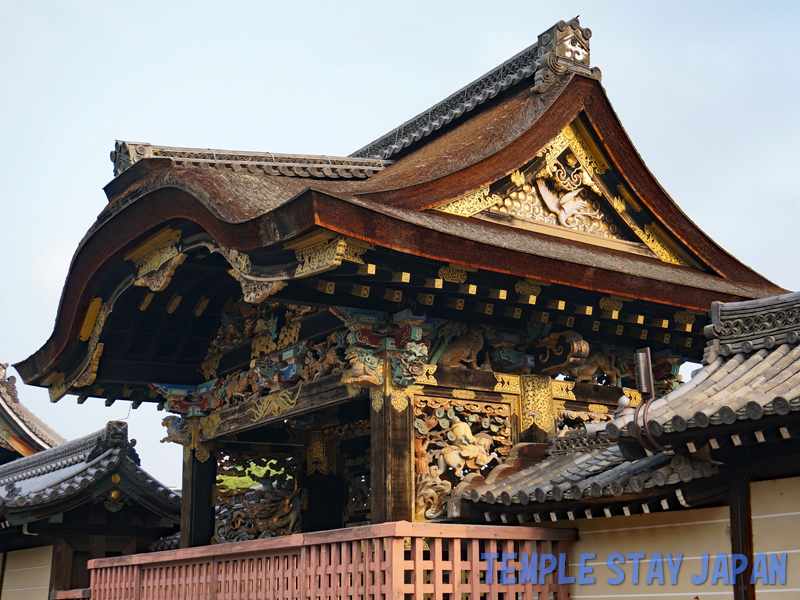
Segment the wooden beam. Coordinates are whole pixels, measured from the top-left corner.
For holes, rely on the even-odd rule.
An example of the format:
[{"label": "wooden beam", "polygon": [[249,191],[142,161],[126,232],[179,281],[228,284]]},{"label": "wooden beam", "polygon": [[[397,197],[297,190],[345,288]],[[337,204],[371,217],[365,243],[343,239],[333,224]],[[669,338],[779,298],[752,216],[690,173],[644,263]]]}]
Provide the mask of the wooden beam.
[{"label": "wooden beam", "polygon": [[269,399],[270,395],[264,396],[263,398],[220,410],[220,424],[213,433],[213,437],[209,437],[202,430],[200,434],[200,442],[207,442],[221,437],[244,432],[268,424],[309,412],[353,400],[349,394],[346,386],[340,382],[341,374],[334,374],[314,381],[301,383],[296,386],[285,390],[293,396],[297,394],[296,402],[292,408],[276,414],[272,412],[260,420],[253,420],[253,410],[257,404]]}]

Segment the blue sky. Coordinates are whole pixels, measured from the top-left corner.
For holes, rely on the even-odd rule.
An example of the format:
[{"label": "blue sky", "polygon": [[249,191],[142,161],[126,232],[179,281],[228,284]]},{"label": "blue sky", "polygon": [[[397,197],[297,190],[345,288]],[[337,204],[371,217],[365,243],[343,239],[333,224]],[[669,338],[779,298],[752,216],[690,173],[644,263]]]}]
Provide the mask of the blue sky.
[{"label": "blue sky", "polygon": [[[3,292],[0,296],[0,362],[17,362],[37,350],[50,336],[71,255],[105,203],[102,187],[113,177],[109,155],[116,139],[177,146],[314,154],[347,155],[417,114],[536,41],[537,35],[558,20],[580,15],[582,25],[593,29],[591,62],[603,71],[603,84],[620,119],[651,171],[687,215],[730,253],[783,287],[800,290],[800,276],[793,247],[800,215],[793,157],[799,130],[795,109],[800,69],[786,34],[800,17],[800,3],[688,2],[405,2],[401,3],[331,2],[16,2],[0,0],[0,192]],[[50,406],[46,391],[19,385],[22,401],[67,438],[85,434],[129,413],[127,402],[108,407],[92,398],[80,407],[72,396]],[[180,484],[180,448],[159,443],[161,414],[143,406],[129,416],[132,437],[138,438],[144,467],[166,484]]]}]

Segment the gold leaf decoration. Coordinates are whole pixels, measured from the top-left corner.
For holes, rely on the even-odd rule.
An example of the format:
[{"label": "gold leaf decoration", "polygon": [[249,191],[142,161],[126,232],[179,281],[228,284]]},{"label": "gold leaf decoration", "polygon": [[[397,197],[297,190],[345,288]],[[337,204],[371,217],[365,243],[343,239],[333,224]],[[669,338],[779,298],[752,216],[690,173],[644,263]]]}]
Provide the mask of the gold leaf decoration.
[{"label": "gold leaf decoration", "polygon": [[516,394],[520,394],[520,376],[516,375],[504,374],[495,372],[494,375],[497,382],[493,391],[503,393]]},{"label": "gold leaf decoration", "polygon": [[336,239],[315,244],[307,248],[295,250],[296,259],[300,262],[295,272],[295,277],[304,277],[330,270],[339,266],[343,260],[347,246],[346,241],[344,237],[337,237]]},{"label": "gold leaf decoration", "polygon": [[553,398],[569,400],[577,400],[572,390],[574,388],[575,382],[553,380],[551,383],[551,389]]},{"label": "gold leaf decoration", "polygon": [[622,388],[621,392],[631,400],[631,407],[636,407],[642,402],[642,398],[641,393],[637,390],[626,388]]},{"label": "gold leaf decoration", "polygon": [[[384,395],[382,386],[371,386],[370,389],[370,394],[371,406],[373,410],[377,413],[382,409],[384,401]],[[356,389],[357,394],[361,389]]]},{"label": "gold leaf decoration", "polygon": [[479,190],[460,197],[436,207],[435,210],[450,214],[468,217],[472,216],[503,200],[495,194],[490,195],[488,186]]},{"label": "gold leaf decoration", "polygon": [[451,266],[440,268],[438,272],[439,278],[445,281],[455,283],[465,283],[467,279],[467,275],[465,270]]},{"label": "gold leaf decoration", "polygon": [[266,395],[254,401],[252,406],[246,411],[252,414],[251,422],[259,422],[268,418],[278,418],[285,412],[295,407],[302,388],[302,383],[294,387]]},{"label": "gold leaf decoration", "polygon": [[522,413],[522,430],[527,429],[535,424],[541,429],[545,431],[551,430],[555,421],[555,407],[551,391],[551,380],[549,376],[536,375],[522,376],[522,391],[521,395]]}]

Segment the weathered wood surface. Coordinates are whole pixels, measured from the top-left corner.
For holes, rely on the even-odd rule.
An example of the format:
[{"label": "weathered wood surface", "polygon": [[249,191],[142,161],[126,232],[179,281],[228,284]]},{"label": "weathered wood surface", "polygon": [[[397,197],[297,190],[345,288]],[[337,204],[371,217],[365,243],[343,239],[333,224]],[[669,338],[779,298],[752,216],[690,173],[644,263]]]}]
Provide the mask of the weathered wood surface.
[{"label": "weathered wood surface", "polygon": [[456,388],[494,392],[498,382],[493,372],[473,369],[460,368],[437,367],[433,375],[438,387]]},{"label": "weathered wood surface", "polygon": [[413,401],[400,412],[392,404],[390,399],[386,398],[380,411],[371,410],[371,426],[370,449],[372,481],[371,515],[373,523],[382,523],[392,521],[411,521],[413,517],[414,501],[414,467],[413,440],[414,430],[412,426],[413,412]]},{"label": "weathered wood surface", "polygon": [[334,374],[315,381],[298,384],[299,390],[295,387],[288,390],[293,396],[297,392],[297,400],[294,407],[284,411],[276,416],[270,415],[262,419],[254,419],[254,410],[258,400],[245,402],[238,405],[223,409],[213,415],[219,415],[219,424],[210,436],[201,430],[200,441],[205,442],[248,430],[316,410],[360,398],[367,393],[363,391],[357,396],[351,398],[345,385],[340,382],[341,374]]},{"label": "weathered wood surface", "polygon": [[[585,404],[599,404],[608,406],[612,412],[617,407],[619,398],[624,395],[621,388],[610,386],[602,386],[585,383],[576,383],[571,390],[575,397],[575,402]],[[571,402],[567,400],[567,407],[570,408]]]},{"label": "weathered wood surface", "polygon": [[[464,399],[486,402],[506,403],[506,401],[501,393],[490,392],[475,390],[465,387],[447,388],[445,387],[424,385],[421,395],[439,398]],[[455,391],[468,391],[472,393],[471,397],[459,396],[452,393]]]},{"label": "weathered wood surface", "polygon": [[189,548],[208,544],[214,533],[214,522],[213,487],[216,477],[216,461],[212,455],[204,462],[199,461],[193,451],[188,460],[184,460],[183,465],[181,521],[181,548]]}]

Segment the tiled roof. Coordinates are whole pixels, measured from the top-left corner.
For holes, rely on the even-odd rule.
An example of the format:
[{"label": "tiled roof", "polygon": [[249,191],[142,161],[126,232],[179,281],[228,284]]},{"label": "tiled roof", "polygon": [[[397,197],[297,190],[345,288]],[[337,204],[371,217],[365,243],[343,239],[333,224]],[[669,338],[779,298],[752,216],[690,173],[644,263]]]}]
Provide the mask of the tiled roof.
[{"label": "tiled roof", "polygon": [[[732,425],[738,421],[755,420],[771,414],[786,415],[800,407],[800,292],[770,298],[732,303],[714,303],[710,311],[711,323],[704,329],[709,342],[704,355],[705,366],[694,373],[691,381],[650,404],[647,418],[651,435],[657,438],[661,435],[722,424]],[[641,458],[632,458],[614,440],[625,438],[635,446],[632,408],[620,408],[610,422],[593,437],[585,431],[552,440],[548,460],[510,474],[508,469],[497,468],[496,480],[490,472],[485,484],[465,491],[463,497],[474,502],[499,506],[488,513],[519,505],[572,501],[570,508],[574,511],[576,500],[629,495],[626,500],[633,501],[649,488],[672,486],[679,502],[687,506],[679,485],[718,474],[717,464],[706,454],[697,454],[693,444],[686,444],[691,453],[671,455],[663,452]]]},{"label": "tiled roof", "polygon": [[[710,341],[704,354],[704,367],[693,374],[691,381],[664,397],[651,403],[647,417],[651,434],[655,436],[721,424],[731,425],[740,420],[756,420],[771,414],[785,415],[800,408],[800,293],[792,293],[769,298],[733,303],[713,303],[710,313],[712,322],[704,331]],[[612,439],[633,435],[633,411],[628,411],[606,425],[605,434]]]},{"label": "tiled roof", "polygon": [[150,544],[148,550],[152,552],[171,550],[177,549],[180,547],[181,533],[179,531],[171,535],[162,538]]},{"label": "tiled roof", "polygon": [[56,502],[90,487],[115,472],[124,474],[127,480],[146,494],[154,495],[178,511],[181,503],[180,497],[146,473],[139,465],[139,459],[127,438],[127,425],[123,422],[110,422],[105,429],[38,453],[0,466],[0,515],[34,505],[38,506]]},{"label": "tiled roof", "polygon": [[352,154],[353,157],[366,157],[387,159],[416,142],[456,120],[512,86],[534,75],[538,66],[538,44],[533,44],[502,64],[412,119]]},{"label": "tiled roof", "polygon": [[618,497],[624,494],[638,493],[647,488],[674,485],[713,475],[717,471],[710,462],[692,459],[684,455],[669,456],[665,453],[632,460],[626,459],[618,445],[611,445],[604,448],[596,448],[587,452],[554,456],[534,466],[523,469],[507,477],[467,491],[463,496],[474,502],[507,506],[551,502],[574,501],[586,498]]}]

